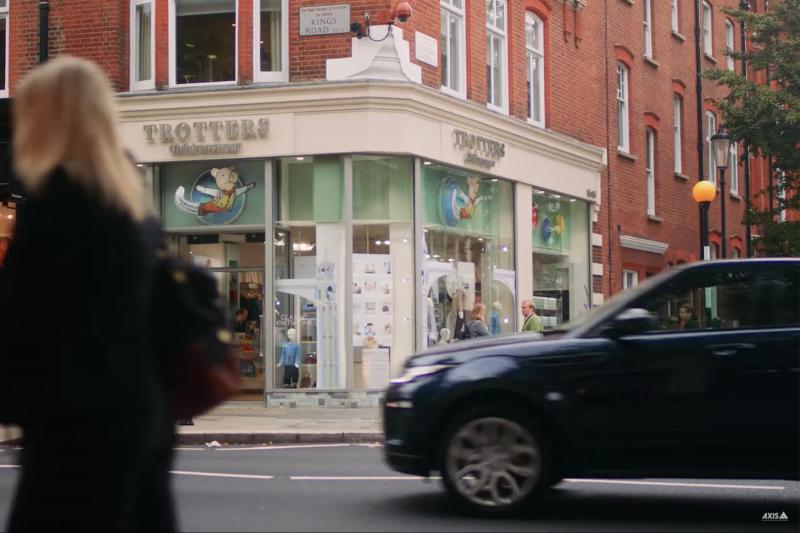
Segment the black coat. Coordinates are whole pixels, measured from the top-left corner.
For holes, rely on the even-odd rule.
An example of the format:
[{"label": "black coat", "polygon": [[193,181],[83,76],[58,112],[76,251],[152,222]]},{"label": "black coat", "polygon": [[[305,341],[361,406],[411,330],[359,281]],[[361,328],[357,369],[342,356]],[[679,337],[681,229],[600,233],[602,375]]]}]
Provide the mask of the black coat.
[{"label": "black coat", "polygon": [[49,528],[113,529],[174,529],[168,483],[168,473],[174,432],[167,403],[161,366],[155,359],[152,344],[151,291],[159,234],[155,222],[137,223],[117,209],[111,208],[59,171],[48,178],[45,189],[30,197],[20,210],[3,274],[0,307],[0,368],[6,397],[0,406],[0,415],[22,426],[25,434],[22,475],[11,517],[10,529]]}]

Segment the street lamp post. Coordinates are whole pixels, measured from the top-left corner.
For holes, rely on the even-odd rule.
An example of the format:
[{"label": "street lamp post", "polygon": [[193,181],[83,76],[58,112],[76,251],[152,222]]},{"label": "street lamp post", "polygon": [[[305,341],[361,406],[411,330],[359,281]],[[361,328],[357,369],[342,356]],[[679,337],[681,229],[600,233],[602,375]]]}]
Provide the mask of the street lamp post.
[{"label": "street lamp post", "polygon": [[706,260],[710,259],[710,252],[708,238],[708,212],[709,206],[716,196],[716,188],[709,180],[701,180],[695,184],[692,190],[693,199],[700,205],[700,226],[702,259]]},{"label": "street lamp post", "polygon": [[726,194],[725,183],[725,171],[728,165],[728,161],[730,157],[731,139],[725,130],[724,126],[720,125],[717,133],[711,137],[711,141],[713,148],[715,163],[719,171],[720,177],[721,203],[721,245],[722,258],[726,258],[726,243],[727,239],[726,230],[726,223],[725,198]]}]

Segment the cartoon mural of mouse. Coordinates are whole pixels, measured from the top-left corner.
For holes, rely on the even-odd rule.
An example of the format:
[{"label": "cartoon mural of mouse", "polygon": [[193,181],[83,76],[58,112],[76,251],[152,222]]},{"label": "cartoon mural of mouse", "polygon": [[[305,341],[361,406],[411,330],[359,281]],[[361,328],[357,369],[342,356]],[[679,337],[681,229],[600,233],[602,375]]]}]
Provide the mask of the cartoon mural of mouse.
[{"label": "cartoon mural of mouse", "polygon": [[195,186],[195,190],[205,195],[212,197],[212,199],[202,203],[190,201],[185,198],[185,189],[182,185],[175,190],[175,204],[181,211],[201,217],[205,216],[211,213],[224,213],[231,210],[237,197],[245,193],[256,186],[254,182],[237,188],[236,185],[239,180],[239,176],[234,166],[229,167],[211,168],[210,173],[216,184],[217,188],[205,187],[199,185]]}]

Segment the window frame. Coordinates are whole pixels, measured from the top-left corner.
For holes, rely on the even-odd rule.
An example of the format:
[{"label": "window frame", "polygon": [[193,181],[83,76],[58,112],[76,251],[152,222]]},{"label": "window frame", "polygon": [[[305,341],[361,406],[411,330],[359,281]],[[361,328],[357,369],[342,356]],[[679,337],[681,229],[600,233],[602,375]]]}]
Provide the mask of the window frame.
[{"label": "window frame", "polygon": [[[441,84],[440,89],[444,92],[465,100],[467,96],[466,84],[467,86],[466,73],[467,66],[466,57],[466,35],[465,22],[466,16],[464,6],[465,0],[462,0],[462,8],[455,7],[452,0],[440,0],[439,6],[440,10],[440,16],[443,11],[447,12],[448,17],[454,17],[459,19],[458,29],[459,35],[458,56],[458,77],[459,89],[456,90],[447,85]],[[452,64],[452,58],[448,57],[448,64]],[[448,23],[448,40],[450,37],[449,30],[450,26]],[[449,52],[450,48],[448,45],[445,49]],[[443,46],[440,42],[438,46]]]},{"label": "window frame", "polygon": [[618,60],[616,64],[617,84],[617,93],[616,98],[617,104],[618,150],[626,153],[630,153],[630,121],[629,74],[630,68],[624,63]]},{"label": "window frame", "polygon": [[711,111],[706,110],[705,113],[705,124],[706,130],[704,138],[706,145],[707,168],[708,174],[707,179],[716,186],[718,186],[717,175],[717,168],[715,162],[713,145],[711,142],[711,137],[716,133],[716,115]]},{"label": "window frame", "polygon": [[642,0],[643,10],[643,24],[644,46],[644,58],[653,59],[654,55],[653,49],[652,26],[652,6],[653,8],[652,0]]},{"label": "window frame", "polygon": [[4,7],[0,7],[0,18],[2,19],[5,26],[5,71],[3,72],[4,80],[3,89],[0,89],[0,97],[9,97],[9,41],[10,25],[9,21],[10,15],[10,0],[7,0]]},{"label": "window frame", "polygon": [[674,152],[673,163],[673,172],[677,174],[682,174],[682,126],[683,98],[677,93],[673,95],[673,148]]},{"label": "window frame", "polygon": [[679,34],[679,19],[678,4],[678,0],[670,0],[670,11],[671,31]]},{"label": "window frame", "polygon": [[[500,39],[501,43],[500,47],[502,52],[501,57],[502,64],[500,69],[501,73],[501,88],[500,92],[502,100],[500,106],[491,101],[492,91],[489,91],[489,79],[487,76],[487,107],[492,110],[508,115],[509,111],[508,78],[508,2],[507,0],[500,0],[504,3],[503,12],[503,27],[501,28],[495,23],[490,23],[488,11],[485,23],[487,46],[493,37]],[[487,53],[487,65],[489,67],[489,78],[493,70],[491,62],[492,53]],[[487,0],[487,2],[493,2],[495,6],[494,13],[495,19],[497,14],[496,3],[499,0]],[[487,52],[492,48],[489,45]]]},{"label": "window frame", "polygon": [[703,51],[706,56],[713,58],[713,10],[710,4],[704,0],[702,3],[702,21],[703,43]]},{"label": "window frame", "polygon": [[725,40],[726,48],[725,53],[727,70],[731,71],[735,71],[735,60],[727,54],[735,51],[735,31],[733,23],[728,19],[726,18],[724,23],[725,25]]},{"label": "window frame", "polygon": [[234,80],[218,82],[204,82],[196,83],[178,84],[176,79],[177,73],[176,41],[177,37],[177,11],[176,0],[169,0],[168,40],[169,44],[169,88],[196,87],[209,87],[232,86],[238,84],[239,76],[239,36],[240,26],[238,0],[233,0],[233,4],[235,12],[234,59]]},{"label": "window frame", "polygon": [[[129,91],[150,90],[155,89],[155,0],[131,0],[130,5],[130,21],[129,74]],[[137,56],[138,48],[138,39],[136,23],[136,11],[139,5],[151,4],[150,66],[151,68],[151,75],[149,80],[138,83],[136,75],[138,68]]]},{"label": "window frame", "polygon": [[[623,290],[634,288],[638,285],[638,272],[634,270],[628,269],[623,269],[622,274],[622,280]],[[632,284],[628,281],[632,279]]]},{"label": "window frame", "polygon": [[647,216],[655,216],[656,212],[655,205],[655,153],[656,133],[653,128],[647,127],[645,134],[645,140],[646,184]]},{"label": "window frame", "polygon": [[[253,37],[252,49],[253,53],[253,81],[257,83],[260,82],[289,82],[289,55],[288,51],[289,45],[289,15],[288,17],[289,4],[288,0],[280,0],[281,4],[281,69],[278,71],[262,71],[260,67],[260,53],[261,35],[260,10],[261,0],[253,0],[253,29],[252,33]],[[238,32],[237,34],[237,65],[238,63]],[[237,33],[238,31],[238,8],[237,10]],[[237,66],[237,81],[238,79],[238,64]]]},{"label": "window frame", "polygon": [[[527,117],[528,122],[539,127],[545,127],[546,116],[545,107],[546,103],[545,92],[545,42],[544,21],[536,14],[530,11],[525,11],[525,52],[527,71],[525,76],[531,90],[533,86],[532,71],[532,56],[536,55],[539,59],[539,67],[537,71],[537,80],[539,87],[539,107],[541,115],[540,119],[538,120],[532,116],[534,107],[533,100],[534,91],[529,90],[528,99],[528,105],[530,112]],[[528,46],[527,32],[528,28],[527,22],[529,17],[535,20],[537,25],[536,28],[539,45],[539,49]]]},{"label": "window frame", "polygon": [[738,196],[739,194],[739,167],[738,146],[738,142],[731,142],[728,166],[730,170],[729,185],[729,191],[731,195]]}]

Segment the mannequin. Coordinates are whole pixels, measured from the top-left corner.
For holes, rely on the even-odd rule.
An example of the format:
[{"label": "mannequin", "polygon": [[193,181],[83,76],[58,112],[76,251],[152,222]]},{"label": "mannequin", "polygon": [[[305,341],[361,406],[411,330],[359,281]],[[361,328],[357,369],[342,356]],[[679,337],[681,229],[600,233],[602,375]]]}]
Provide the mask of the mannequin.
[{"label": "mannequin", "polygon": [[276,367],[283,367],[283,384],[284,388],[293,388],[297,387],[301,354],[300,346],[296,341],[296,331],[293,327],[287,330],[287,343],[282,346],[280,359]]},{"label": "mannequin", "polygon": [[492,336],[500,334],[501,328],[501,322],[502,306],[500,302],[495,301],[492,305],[492,309],[491,314],[489,320],[489,331]]},{"label": "mannequin", "polygon": [[438,344],[441,345],[449,344],[450,340],[451,333],[449,329],[445,328],[442,328],[439,333],[439,339]]}]

